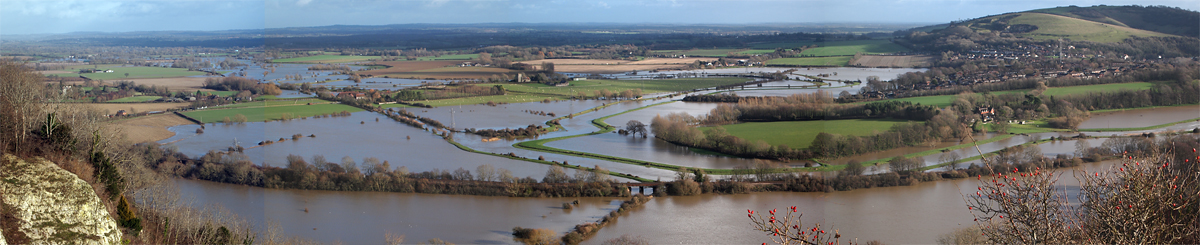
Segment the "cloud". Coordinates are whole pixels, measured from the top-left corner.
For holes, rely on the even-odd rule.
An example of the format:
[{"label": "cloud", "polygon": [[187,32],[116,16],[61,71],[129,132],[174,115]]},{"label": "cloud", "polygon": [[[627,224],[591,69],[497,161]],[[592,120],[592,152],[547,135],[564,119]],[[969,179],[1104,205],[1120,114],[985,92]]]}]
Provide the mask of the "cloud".
[{"label": "cloud", "polygon": [[298,0],[296,3],[297,6],[305,6],[312,2],[314,0]]},{"label": "cloud", "polygon": [[445,4],[449,0],[429,0],[425,5],[425,6],[430,7],[439,7]]}]

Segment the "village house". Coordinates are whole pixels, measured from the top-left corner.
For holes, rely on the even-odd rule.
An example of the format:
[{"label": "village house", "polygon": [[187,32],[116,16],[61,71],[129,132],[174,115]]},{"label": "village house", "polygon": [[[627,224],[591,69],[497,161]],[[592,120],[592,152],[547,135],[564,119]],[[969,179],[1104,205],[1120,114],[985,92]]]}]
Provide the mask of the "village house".
[{"label": "village house", "polygon": [[989,106],[980,106],[982,107],[978,107],[976,111],[980,116],[983,122],[988,122],[992,120],[995,115],[995,110],[993,107]]},{"label": "village house", "polygon": [[340,92],[336,94],[336,97],[341,98],[351,99],[355,99],[356,100],[365,98],[365,94],[360,92]]}]

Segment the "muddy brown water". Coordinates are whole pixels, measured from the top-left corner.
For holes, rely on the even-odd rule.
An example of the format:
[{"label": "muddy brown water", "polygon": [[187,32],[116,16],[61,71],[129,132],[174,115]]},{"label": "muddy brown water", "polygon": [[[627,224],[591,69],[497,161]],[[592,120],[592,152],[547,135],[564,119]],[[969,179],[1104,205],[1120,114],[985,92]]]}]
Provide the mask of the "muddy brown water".
[{"label": "muddy brown water", "polygon": [[[938,236],[959,228],[974,225],[973,217],[966,207],[963,195],[974,194],[979,182],[973,178],[927,182],[910,186],[864,189],[843,192],[815,193],[776,192],[729,195],[706,195],[657,198],[621,217],[613,224],[602,229],[584,244],[599,244],[606,240],[625,235],[639,236],[653,244],[738,244],[770,242],[770,234],[754,231],[745,211],[751,209],[762,212],[773,209],[781,211],[790,206],[797,206],[805,225],[809,227],[817,221],[828,231],[838,229],[845,239],[857,239],[861,243],[873,240],[881,241],[885,244],[935,244]],[[1097,171],[1116,165],[1119,161],[1086,164],[1080,167],[1058,170],[1058,183],[1072,204],[1077,203],[1078,182],[1073,176],[1074,170]]]},{"label": "muddy brown water", "polygon": [[[515,226],[553,229],[562,234],[578,223],[595,221],[617,207],[622,198],[522,198],[370,192],[349,192],[271,189],[189,180],[176,179],[175,183],[183,196],[196,199],[193,205],[218,205],[246,219],[256,226],[265,227],[268,221],[278,223],[285,235],[302,237],[326,243],[373,244],[381,243],[386,233],[405,235],[408,242],[420,242],[435,238],[462,244],[511,244],[511,229]],[[767,241],[767,237],[751,229],[744,210],[751,209],[759,211],[797,206],[806,222],[821,222],[827,229],[840,229],[844,237],[857,238],[861,241],[878,240],[888,243],[933,243],[937,236],[973,223],[960,194],[971,194],[979,182],[972,179],[920,183],[914,186],[879,188],[827,193],[801,193],[783,192],[655,198],[640,208],[635,208],[585,242],[593,245],[624,234],[640,236],[654,244],[681,243],[725,244]],[[1118,163],[1103,162],[1060,171],[1059,182],[1068,195],[1077,195],[1078,185],[1071,173],[1075,170],[1097,171]],[[570,210],[561,209],[561,203],[579,200],[581,204]]]},{"label": "muddy brown water", "polygon": [[[519,198],[460,195],[439,195],[383,192],[350,192],[270,189],[192,180],[176,179],[175,183],[180,189],[182,196],[194,199],[193,205],[218,205],[248,220],[251,224],[264,230],[268,221],[278,223],[284,235],[310,239],[327,244],[338,242],[349,244],[382,244],[387,233],[404,235],[406,243],[411,244],[435,238],[459,244],[513,244],[511,233],[514,226],[550,229],[563,234],[577,224],[596,221],[618,206],[622,198]],[[572,209],[562,209],[562,203],[577,200],[581,203]]]},{"label": "muddy brown water", "polygon": [[1079,125],[1079,129],[1102,128],[1125,128],[1144,127],[1179,121],[1196,118],[1200,117],[1200,105],[1190,105],[1186,106],[1165,107],[1149,109],[1140,109],[1092,114],[1090,118]]},{"label": "muddy brown water", "polygon": [[[238,125],[207,124],[204,134],[195,134],[196,125],[184,125],[168,128],[177,135],[159,142],[173,142],[167,147],[176,147],[181,152],[195,159],[212,150],[223,150],[237,143],[247,148],[244,152],[255,164],[277,166],[287,166],[286,157],[291,154],[299,155],[310,162],[314,155],[322,155],[330,162],[340,163],[343,157],[349,156],[362,167],[363,158],[374,157],[387,162],[394,168],[405,166],[412,172],[427,171],[436,169],[453,171],[459,167],[473,171],[482,164],[490,164],[497,168],[509,169],[517,177],[529,176],[540,179],[549,167],[545,165],[467,152],[461,150],[432,133],[397,122],[377,113],[367,112],[356,112],[347,117],[335,117],[299,120],[267,122],[250,122]],[[263,146],[255,147],[258,142],[266,140],[276,141],[282,138],[286,141]],[[294,133],[306,136],[297,140],[292,140]]]}]

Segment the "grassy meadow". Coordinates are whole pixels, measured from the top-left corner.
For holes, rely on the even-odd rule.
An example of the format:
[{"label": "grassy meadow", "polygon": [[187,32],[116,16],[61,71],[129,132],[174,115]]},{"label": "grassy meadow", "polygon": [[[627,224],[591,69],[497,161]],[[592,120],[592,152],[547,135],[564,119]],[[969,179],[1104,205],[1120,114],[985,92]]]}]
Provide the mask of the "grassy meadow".
[{"label": "grassy meadow", "polygon": [[[363,111],[358,108],[318,99],[298,99],[296,100],[282,100],[260,101],[234,104],[215,107],[203,110],[184,112],[182,113],[188,116],[200,120],[204,123],[220,122],[225,117],[233,118],[239,114],[246,116],[248,122],[255,122],[281,119],[285,113],[290,114],[293,118],[298,117],[308,117],[317,115],[337,113],[344,111],[352,112]],[[306,105],[311,102],[314,105]]]},{"label": "grassy meadow", "polygon": [[420,57],[416,59],[419,61],[423,61],[446,60],[469,60],[478,59],[479,54],[458,54],[454,55],[432,56]]},{"label": "grassy meadow", "polygon": [[413,101],[433,106],[442,106],[475,104],[493,102],[520,103],[542,101],[546,99],[556,100],[569,98],[583,92],[588,96],[594,96],[596,91],[607,90],[614,93],[634,89],[642,89],[644,94],[680,91],[742,83],[749,80],[742,78],[687,78],[683,79],[653,80],[594,80],[570,81],[571,86],[561,87],[549,86],[537,83],[516,84],[512,83],[496,84],[479,84],[475,86],[487,86],[502,85],[509,93],[505,95],[480,96],[450,99],[445,99],[421,101]]},{"label": "grassy meadow", "polygon": [[1049,96],[1056,96],[1082,94],[1101,92],[1115,92],[1123,90],[1147,90],[1154,86],[1152,83],[1144,82],[1134,82],[1132,83],[1124,83],[1104,84],[1090,85],[1048,88],[1043,94]]},{"label": "grassy meadow", "polygon": [[849,62],[852,57],[850,56],[835,56],[833,57],[813,57],[791,58],[785,58],[773,59],[766,62],[767,65],[782,65],[805,66],[844,66]]},{"label": "grassy meadow", "polygon": [[728,53],[733,52],[737,52],[739,49],[692,49],[694,50],[689,50],[681,52],[681,54],[689,56],[712,57],[724,57],[728,56]]},{"label": "grassy meadow", "polygon": [[132,97],[128,97],[112,100],[106,101],[104,102],[117,103],[141,102],[142,102],[159,99],[163,97],[159,96],[130,96]]},{"label": "grassy meadow", "polygon": [[833,42],[817,43],[820,47],[805,50],[800,54],[815,56],[851,56],[857,53],[872,54],[892,53],[896,52],[907,51],[909,50],[887,40],[854,40],[850,41],[837,41]]},{"label": "grassy meadow", "polygon": [[1172,35],[1103,23],[1050,14],[1036,13],[1021,13],[1020,16],[1009,21],[1009,25],[1023,24],[1036,25],[1038,29],[1022,36],[1043,40],[1052,40],[1063,38],[1079,41],[1106,42],[1105,43],[1119,42],[1134,35],[1142,37],[1159,36],[1172,36]]},{"label": "grassy meadow", "polygon": [[[200,75],[204,75],[204,72],[194,71],[189,71],[184,68],[143,67],[100,66],[98,69],[105,70],[110,69],[115,72],[109,73],[89,73],[77,74],[91,79],[104,80],[115,80],[129,78],[157,78],[180,77]],[[129,73],[129,77],[125,77],[125,73]],[[65,74],[56,74],[61,76]]]},{"label": "grassy meadow", "polygon": [[[864,136],[886,131],[894,124],[905,121],[899,120],[869,119],[846,119],[841,120],[799,121],[765,122],[755,122],[726,125],[721,126],[730,134],[749,141],[762,140],[771,145],[787,145],[792,148],[808,148],[819,132],[843,135],[853,135]],[[705,131],[713,129],[710,127],[700,128]]]}]

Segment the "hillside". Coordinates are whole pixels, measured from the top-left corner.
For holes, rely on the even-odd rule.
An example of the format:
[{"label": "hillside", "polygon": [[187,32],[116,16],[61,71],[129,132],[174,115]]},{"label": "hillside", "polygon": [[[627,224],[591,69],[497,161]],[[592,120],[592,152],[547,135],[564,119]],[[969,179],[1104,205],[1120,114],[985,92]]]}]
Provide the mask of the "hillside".
[{"label": "hillside", "polygon": [[969,21],[963,24],[978,32],[998,31],[1039,40],[1046,40],[1063,38],[1078,41],[1087,41],[1109,43],[1122,41],[1132,36],[1147,37],[1172,36],[1167,34],[1133,28],[1119,25],[1050,14],[1024,12],[1026,13],[1013,13],[981,18]]},{"label": "hillside", "polygon": [[1075,41],[1088,41],[1106,43],[1122,42],[1132,36],[1145,37],[1200,37],[1200,12],[1165,6],[1114,6],[1098,5],[1090,7],[1068,6],[994,15],[958,22],[920,27],[897,32],[902,35],[913,32],[933,33],[955,26],[966,26],[979,34],[998,33],[1041,40],[1068,39]]},{"label": "hillside", "polygon": [[1052,14],[1109,24],[1168,34],[1193,37],[1200,37],[1200,12],[1185,10],[1177,7],[1155,6],[1113,6],[1099,5],[1090,7],[1082,7],[1072,6],[1033,10],[1027,12]]}]

